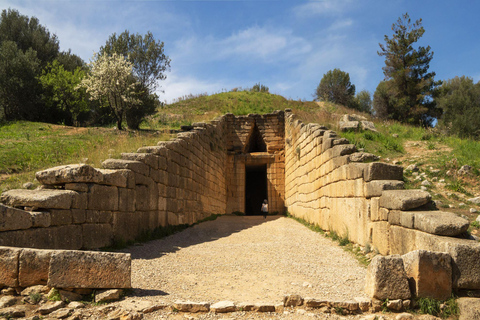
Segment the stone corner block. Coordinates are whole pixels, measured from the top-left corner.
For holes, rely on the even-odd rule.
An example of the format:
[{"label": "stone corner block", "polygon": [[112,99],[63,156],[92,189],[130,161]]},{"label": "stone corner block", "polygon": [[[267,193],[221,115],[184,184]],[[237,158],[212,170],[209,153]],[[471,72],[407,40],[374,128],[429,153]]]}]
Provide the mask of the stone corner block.
[{"label": "stone corner block", "polygon": [[45,185],[52,185],[70,183],[103,183],[103,175],[99,170],[94,168],[89,165],[83,164],[74,164],[72,165],[67,165],[50,168],[36,173],[36,179],[41,183]]},{"label": "stone corner block", "polygon": [[0,288],[5,287],[18,287],[18,274],[19,256],[22,250],[21,248],[7,247],[0,247]]},{"label": "stone corner block", "polygon": [[409,210],[417,208],[430,202],[431,200],[431,196],[428,192],[420,190],[386,190],[382,192],[379,203],[380,207],[383,207],[392,210]]},{"label": "stone corner block", "polygon": [[439,300],[446,300],[451,296],[452,288],[452,268],[451,257],[448,253],[440,252],[434,252],[423,250],[417,250],[408,253],[402,256],[403,261],[406,274],[408,278],[410,289],[413,295],[424,298],[433,298]]},{"label": "stone corner block", "polygon": [[364,173],[364,177],[365,181],[380,180],[403,180],[403,167],[380,162],[372,162],[366,167]]},{"label": "stone corner block", "polygon": [[98,289],[121,288],[131,288],[131,258],[130,254],[102,252],[82,251],[73,251],[61,250],[53,252],[50,262],[48,281],[48,286],[59,288],[83,288]]},{"label": "stone corner block", "polygon": [[365,290],[370,297],[382,300],[409,299],[411,295],[407,278],[404,268],[402,257],[399,255],[392,255],[390,256],[377,256],[373,258],[367,270]]}]

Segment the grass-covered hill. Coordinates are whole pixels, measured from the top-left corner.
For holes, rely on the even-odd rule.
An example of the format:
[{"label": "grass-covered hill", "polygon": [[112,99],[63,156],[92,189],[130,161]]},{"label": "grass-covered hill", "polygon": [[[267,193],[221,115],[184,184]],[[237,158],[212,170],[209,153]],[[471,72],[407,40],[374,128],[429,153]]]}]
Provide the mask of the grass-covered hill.
[{"label": "grass-covered hill", "polygon": [[[123,152],[134,152],[138,147],[155,144],[160,140],[170,139],[170,130],[195,122],[211,120],[222,114],[229,113],[244,115],[252,113],[264,113],[290,108],[305,122],[316,122],[338,131],[337,123],[340,117],[347,113],[359,113],[352,110],[335,104],[293,100],[265,92],[238,91],[184,98],[174,103],[164,106],[142,124],[142,130],[137,132],[115,130],[112,126],[108,128],[76,128],[42,123],[22,122],[9,123],[0,126],[0,192],[13,188],[22,187],[24,183],[31,182],[35,184],[34,173],[39,170],[58,165],[83,162],[96,166],[109,157],[118,157]],[[423,186],[431,192],[435,200],[439,200],[439,206],[468,216],[472,221],[478,214],[469,209],[480,210],[479,206],[467,200],[480,195],[479,177],[480,173],[480,143],[447,135],[436,129],[426,129],[404,125],[394,122],[379,121],[364,114],[374,122],[378,132],[357,132],[339,133],[365,151],[381,156],[381,161],[397,164],[413,169],[405,171],[407,188],[419,188]],[[472,166],[468,174],[459,174],[459,169],[464,165]],[[473,233],[478,231],[475,227]]]}]

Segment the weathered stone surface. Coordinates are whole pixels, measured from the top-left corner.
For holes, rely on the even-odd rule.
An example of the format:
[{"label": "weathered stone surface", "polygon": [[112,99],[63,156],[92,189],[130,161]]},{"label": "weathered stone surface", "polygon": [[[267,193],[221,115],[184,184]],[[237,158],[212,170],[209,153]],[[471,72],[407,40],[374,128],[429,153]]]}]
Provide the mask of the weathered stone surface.
[{"label": "weathered stone surface", "polygon": [[426,298],[424,297],[433,298],[439,300],[446,300],[451,296],[452,288],[452,271],[451,258],[448,253],[434,252],[423,250],[417,250],[408,253],[402,256],[404,263],[405,270],[409,283],[411,292],[418,297]]},{"label": "weathered stone surface", "polygon": [[386,190],[399,190],[404,189],[404,183],[403,181],[395,180],[374,180],[367,183],[365,183],[365,197],[368,198],[375,197],[379,197],[381,196],[383,191]]},{"label": "weathered stone surface", "polygon": [[88,184],[84,183],[66,183],[65,186],[65,190],[70,190],[80,192],[88,192]]},{"label": "weathered stone surface", "polygon": [[300,295],[286,295],[288,296],[284,296],[283,302],[285,307],[293,307],[300,306],[303,304],[304,300]]},{"label": "weathered stone surface", "polygon": [[261,312],[275,312],[275,305],[259,303],[255,303],[252,309],[252,311]]},{"label": "weathered stone surface", "polygon": [[4,231],[26,229],[31,228],[33,223],[30,213],[25,211],[5,206],[0,203],[0,232]]},{"label": "weathered stone surface", "polygon": [[36,285],[46,285],[48,278],[48,272],[52,250],[28,249],[23,249],[19,257],[19,285],[22,287],[28,287]]},{"label": "weathered stone surface", "polygon": [[110,290],[103,290],[96,292],[95,297],[95,302],[106,302],[118,300],[122,297],[123,290],[117,289],[112,289]]},{"label": "weathered stone surface", "polygon": [[122,153],[121,155],[122,159],[127,160],[139,161],[144,163],[150,167],[154,169],[158,169],[158,156],[152,153],[142,153],[138,152],[136,153]]},{"label": "weathered stone surface", "polygon": [[395,300],[389,300],[387,303],[387,307],[389,310],[398,311],[402,310],[403,304],[401,299],[397,299]]},{"label": "weathered stone surface", "polygon": [[70,183],[99,183],[103,182],[103,176],[101,172],[97,169],[85,164],[75,164],[73,165],[68,165],[55,167],[40,171],[36,173],[36,177],[38,181],[42,184],[46,185],[50,185]]},{"label": "weathered stone surface", "polygon": [[50,226],[51,224],[51,217],[50,212],[44,211],[40,212],[30,212],[30,214],[32,221],[32,227],[36,228],[40,227],[45,228]]},{"label": "weathered stone surface", "polygon": [[127,177],[122,170],[99,169],[99,171],[103,174],[104,178],[103,184],[113,186],[124,188],[128,187],[127,186]]},{"label": "weathered stone surface", "polygon": [[67,308],[74,309],[78,309],[85,308],[85,304],[81,302],[75,301],[70,302],[67,306]]},{"label": "weathered stone surface", "polygon": [[78,193],[74,191],[66,190],[43,189],[41,190],[33,190],[13,189],[1,194],[0,201],[12,207],[30,207],[39,208],[62,209],[70,209],[74,198]]},{"label": "weathered stone surface", "polygon": [[26,311],[26,310],[25,306],[13,306],[15,307],[10,307],[1,309],[0,312],[0,317],[3,317],[7,319],[25,317]]},{"label": "weathered stone surface", "polygon": [[37,309],[37,312],[43,315],[52,313],[52,312],[57,310],[63,307],[66,304],[62,301],[57,301],[53,302],[48,302],[43,305]]},{"label": "weathered stone surface", "polygon": [[50,317],[58,319],[64,319],[70,316],[72,312],[72,309],[68,308],[61,308],[49,314],[49,318]]},{"label": "weathered stone surface", "polygon": [[470,240],[451,238],[441,237],[444,242],[437,245],[441,246],[442,250],[448,252],[452,258],[453,262],[452,267],[454,281],[453,288],[479,290],[480,288],[480,263],[478,263],[480,255],[480,243]]},{"label": "weathered stone surface", "polygon": [[211,312],[220,313],[225,313],[232,312],[236,311],[236,307],[233,301],[221,301],[210,305],[210,310]]},{"label": "weathered stone surface", "polygon": [[360,125],[359,121],[340,121],[339,124],[340,131],[344,132],[347,131],[355,131],[359,130],[360,126]]},{"label": "weathered stone surface", "polygon": [[82,295],[79,294],[71,291],[68,291],[59,289],[58,292],[60,294],[61,300],[65,302],[76,301],[80,301],[83,299]]},{"label": "weathered stone surface", "polygon": [[359,309],[363,312],[364,312],[368,311],[371,305],[371,299],[360,297],[355,297],[354,300],[358,303]]},{"label": "weathered stone surface", "polygon": [[377,256],[373,258],[367,270],[366,285],[365,291],[370,297],[382,300],[387,299],[391,300],[400,299],[407,299],[411,297],[410,291],[406,274],[404,268],[402,257],[399,255],[393,255],[389,256]]},{"label": "weathered stone surface", "polygon": [[355,311],[359,310],[359,306],[358,302],[354,301],[332,301],[328,304],[332,307],[335,308],[341,308],[345,310],[351,311]]},{"label": "weathered stone surface", "polygon": [[16,304],[17,300],[15,297],[11,296],[4,296],[0,298],[0,309],[1,309],[12,306],[12,305]]},{"label": "weathered stone surface", "polygon": [[480,319],[480,299],[478,298],[461,298],[457,299],[458,307],[459,305],[460,315],[459,320],[467,320]]},{"label": "weathered stone surface", "polygon": [[52,226],[54,226],[67,225],[72,224],[72,214],[71,210],[63,210],[51,209],[50,212],[50,222]]},{"label": "weathered stone surface", "polygon": [[403,180],[403,168],[400,166],[392,165],[385,163],[378,162],[371,163],[365,168],[364,173],[364,177],[365,181],[380,180]]},{"label": "weathered stone surface", "polygon": [[30,286],[24,289],[20,294],[20,295],[24,296],[28,296],[32,294],[37,294],[44,293],[48,292],[48,286],[42,285],[33,285],[35,286]]},{"label": "weathered stone surface", "polygon": [[112,226],[109,224],[84,224],[80,227],[82,227],[83,237],[83,244],[82,248],[89,249],[96,249],[108,246],[112,244],[113,235]]},{"label": "weathered stone surface", "polygon": [[130,254],[99,252],[71,251],[57,251],[52,254],[49,272],[48,285],[52,287],[61,288],[131,288],[131,259]]},{"label": "weathered stone surface", "polygon": [[194,313],[199,312],[208,312],[210,308],[210,304],[206,302],[200,302],[200,303],[188,301],[180,301],[178,300],[173,303],[173,307],[177,310],[183,312],[190,312]]},{"label": "weathered stone surface", "polygon": [[118,211],[118,205],[119,201],[118,196],[118,188],[114,186],[93,185],[90,189],[90,191],[88,194],[88,209],[93,210]]},{"label": "weathered stone surface", "polygon": [[382,192],[380,199],[379,206],[392,210],[409,210],[417,208],[430,202],[431,200],[431,196],[428,192],[420,190],[387,190]]},{"label": "weathered stone surface", "polygon": [[373,154],[362,152],[357,152],[350,154],[349,157],[348,156],[349,162],[362,162],[360,163],[367,162],[371,162],[379,160],[379,157]]},{"label": "weathered stone surface", "polygon": [[308,297],[304,299],[304,304],[306,307],[317,308],[321,307],[328,306],[328,301],[324,300],[314,299],[316,298],[310,298]]},{"label": "weathered stone surface", "polygon": [[108,169],[128,169],[141,174],[148,176],[149,172],[149,167],[145,164],[143,162],[137,161],[128,160],[114,159],[106,159],[102,164],[103,168]]},{"label": "weathered stone surface", "polygon": [[377,130],[373,122],[369,121],[360,121],[360,125],[362,130],[367,130],[375,132],[377,132]]},{"label": "weathered stone surface", "polygon": [[414,224],[414,228],[425,232],[438,235],[449,236],[456,236],[461,234],[467,230],[469,226],[469,221],[463,218],[459,217],[455,214],[450,212],[436,211],[424,211],[422,212],[415,212]]},{"label": "weathered stone surface", "polygon": [[0,287],[18,287],[18,271],[19,257],[21,249],[17,248],[5,247],[0,247]]},{"label": "weathered stone surface", "polygon": [[[414,319],[414,316],[412,314],[408,313],[400,313],[402,314],[398,314],[395,318],[395,320],[410,320]],[[438,319],[437,317],[436,319]]]}]

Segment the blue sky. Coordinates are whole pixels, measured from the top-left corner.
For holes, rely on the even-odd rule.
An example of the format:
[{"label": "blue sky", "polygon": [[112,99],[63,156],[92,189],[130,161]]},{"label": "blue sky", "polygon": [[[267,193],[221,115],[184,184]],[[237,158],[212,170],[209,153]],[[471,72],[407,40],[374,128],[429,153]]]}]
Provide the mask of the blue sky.
[{"label": "blue sky", "polygon": [[160,98],[169,102],[180,96],[206,92],[210,94],[238,87],[250,87],[259,82],[269,87],[271,92],[293,99],[312,100],[314,91],[323,75],[330,70],[338,68],[348,73],[358,92],[365,89],[372,93],[383,78],[383,58],[377,55],[378,44],[384,42],[384,35],[392,36],[391,25],[406,11],[413,20],[421,18],[426,31],[418,45],[431,45],[434,55],[429,69],[436,72],[436,79],[443,80],[463,75],[472,77],[476,83],[480,80],[480,18],[480,1],[402,0],[323,0],[319,1],[267,0],[260,1],[236,0],[201,1],[124,0],[31,0],[0,0],[0,9],[14,8],[24,15],[36,16],[44,26],[57,35],[62,50],[70,49],[87,62],[112,33],[120,33],[127,29],[131,32],[143,34],[150,31],[165,44],[165,52],[171,59],[171,70],[161,85],[165,93],[160,94]]}]

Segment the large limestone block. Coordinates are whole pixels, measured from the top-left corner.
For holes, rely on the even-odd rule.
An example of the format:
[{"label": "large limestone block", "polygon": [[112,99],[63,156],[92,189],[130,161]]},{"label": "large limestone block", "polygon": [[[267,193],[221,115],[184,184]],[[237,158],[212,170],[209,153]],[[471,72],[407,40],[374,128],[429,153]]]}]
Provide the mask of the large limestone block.
[{"label": "large limestone block", "polygon": [[148,176],[150,168],[145,164],[142,162],[133,160],[111,159],[107,159],[102,163],[102,167],[106,169],[128,169],[137,173]]},{"label": "large limestone block", "polygon": [[19,257],[19,286],[24,287],[28,287],[36,285],[46,285],[48,280],[48,273],[52,251],[51,250],[29,249],[23,249]]},{"label": "large limestone block", "polygon": [[371,223],[370,228],[371,240],[374,247],[378,249],[381,255],[386,255],[390,253],[390,235],[389,237],[390,230],[390,226],[388,222],[384,221],[379,221]]},{"label": "large limestone block", "polygon": [[360,125],[359,121],[340,121],[339,124],[340,131],[344,132],[347,131],[358,131],[360,126]]},{"label": "large limestone block", "polygon": [[369,163],[366,167],[364,171],[364,177],[365,181],[380,180],[403,180],[403,168],[400,166],[392,165],[385,163],[378,162]]},{"label": "large limestone block", "polygon": [[457,299],[458,307],[459,307],[460,315],[459,320],[469,320],[480,319],[480,299],[478,298],[470,298],[465,297]]},{"label": "large limestone block", "polygon": [[22,249],[18,248],[4,247],[0,247],[0,288],[5,287],[18,287],[18,270],[19,256]]},{"label": "large limestone block", "polygon": [[421,250],[417,250],[408,253],[402,256],[405,270],[409,283],[412,294],[418,297],[426,298],[424,297],[433,298],[439,300],[446,300],[451,296],[452,288],[452,269],[451,258],[448,253],[436,252]]},{"label": "large limestone block", "polygon": [[50,185],[70,183],[103,183],[103,176],[101,172],[97,169],[85,164],[75,164],[73,165],[69,165],[61,166],[50,168],[46,170],[40,171],[36,173],[36,179],[41,183],[46,185]]},{"label": "large limestone block", "polygon": [[154,169],[158,169],[158,156],[152,153],[122,153],[121,155],[122,159],[127,160],[139,161],[144,163]]},{"label": "large limestone block", "polygon": [[114,186],[92,185],[88,194],[88,209],[92,210],[96,210],[117,211],[119,206],[118,192],[118,188]]},{"label": "large limestone block", "polygon": [[459,235],[463,233],[468,230],[469,225],[469,221],[463,218],[459,217],[455,214],[450,212],[436,211],[426,211],[422,212],[415,212],[414,224],[414,228],[425,232],[438,235],[449,236],[455,236]]},{"label": "large limestone block", "polygon": [[103,184],[108,185],[124,188],[126,188],[128,183],[127,179],[127,176],[123,170],[98,169],[103,174],[104,178]]},{"label": "large limestone block", "polygon": [[460,239],[446,237],[442,237],[441,241],[444,242],[443,246],[446,252],[450,254],[453,260],[453,272],[454,288],[463,289],[480,290],[480,243],[472,240]]},{"label": "large limestone block", "polygon": [[404,268],[402,257],[399,255],[393,255],[389,256],[377,256],[373,258],[367,270],[366,284],[365,291],[370,297],[382,300],[409,299],[411,295],[407,278]]},{"label": "large limestone block", "polygon": [[109,224],[82,224],[83,236],[83,248],[88,249],[96,249],[108,246],[112,244],[113,235],[112,226]]},{"label": "large limestone block", "polygon": [[15,189],[4,192],[1,196],[0,201],[9,206],[16,207],[31,207],[40,208],[63,209],[70,209],[74,199],[78,194],[78,192],[66,190],[55,190],[49,189],[35,190]]},{"label": "large limestone block", "polygon": [[349,155],[349,162],[360,163],[378,161],[379,159],[379,157],[373,154],[362,152],[356,152]]},{"label": "large limestone block", "polygon": [[404,183],[403,181],[395,180],[375,180],[365,183],[365,194],[366,198],[376,197],[380,197],[381,196],[383,191],[386,190],[399,190],[404,189]]},{"label": "large limestone block", "polygon": [[120,288],[131,288],[131,259],[130,254],[100,252],[76,251],[62,251],[53,252],[50,263],[48,282],[48,286],[59,288],[84,288],[97,289]]},{"label": "large limestone block", "polygon": [[30,213],[25,211],[5,206],[2,204],[0,204],[0,232],[4,231],[15,230],[27,229],[33,226],[33,222],[32,217]]},{"label": "large limestone block", "polygon": [[392,210],[409,210],[417,208],[430,202],[431,200],[431,196],[428,192],[420,190],[387,190],[382,192],[379,205],[382,207]]}]

